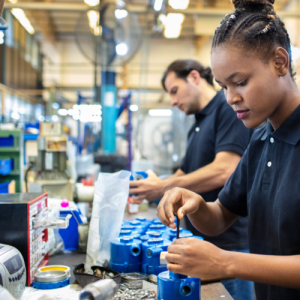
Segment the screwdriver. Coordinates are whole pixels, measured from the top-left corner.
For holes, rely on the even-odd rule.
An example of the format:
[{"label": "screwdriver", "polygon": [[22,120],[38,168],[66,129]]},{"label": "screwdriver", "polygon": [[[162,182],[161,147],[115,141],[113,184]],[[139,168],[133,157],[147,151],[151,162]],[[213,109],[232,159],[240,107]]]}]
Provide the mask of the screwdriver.
[{"label": "screwdriver", "polygon": [[174,213],[174,215],[177,219],[177,239],[179,239],[179,235],[180,225],[180,219],[178,218],[178,214],[176,213]]}]

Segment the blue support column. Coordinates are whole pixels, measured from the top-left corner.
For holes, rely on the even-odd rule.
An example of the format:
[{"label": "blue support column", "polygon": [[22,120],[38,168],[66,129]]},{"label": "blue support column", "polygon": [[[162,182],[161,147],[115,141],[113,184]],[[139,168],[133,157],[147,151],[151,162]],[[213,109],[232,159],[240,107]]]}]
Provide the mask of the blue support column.
[{"label": "blue support column", "polygon": [[116,107],[117,97],[117,91],[116,87],[115,82],[116,73],[109,71],[102,71],[101,74],[102,75],[101,80],[101,94],[102,116],[102,149],[105,154],[116,153],[116,138],[115,123],[117,119],[117,111]]}]

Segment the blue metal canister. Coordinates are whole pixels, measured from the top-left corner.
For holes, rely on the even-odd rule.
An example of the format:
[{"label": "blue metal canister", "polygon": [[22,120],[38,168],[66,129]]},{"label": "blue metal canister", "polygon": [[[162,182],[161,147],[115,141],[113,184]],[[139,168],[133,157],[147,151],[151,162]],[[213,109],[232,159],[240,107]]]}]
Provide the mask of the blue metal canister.
[{"label": "blue metal canister", "polygon": [[187,300],[185,299],[194,300],[200,300],[200,290],[201,284],[200,279],[196,278],[189,278],[186,276],[167,271],[159,274],[158,277],[158,300]]},{"label": "blue metal canister", "polygon": [[145,235],[141,236],[140,239],[142,242],[142,243],[147,241],[153,238],[161,238],[163,234],[162,232],[156,231],[150,231]]},{"label": "blue metal canister", "polygon": [[164,240],[163,238],[154,238],[150,239],[146,242],[142,243],[142,271],[143,273],[152,274],[158,275],[160,273],[167,270],[167,266],[161,266],[160,263],[160,253],[167,250],[168,246],[172,243],[168,240]]},{"label": "blue metal canister", "polygon": [[141,241],[133,238],[132,236],[123,236],[111,242],[111,257],[110,268],[116,271],[125,273],[132,272],[139,272],[141,263]]}]

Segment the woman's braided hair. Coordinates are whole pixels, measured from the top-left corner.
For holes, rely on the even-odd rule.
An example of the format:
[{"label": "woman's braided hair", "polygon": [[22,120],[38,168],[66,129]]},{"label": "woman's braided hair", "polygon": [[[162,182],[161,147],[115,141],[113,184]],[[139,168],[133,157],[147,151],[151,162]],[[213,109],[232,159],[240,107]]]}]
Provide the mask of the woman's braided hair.
[{"label": "woman's braided hair", "polygon": [[276,14],[273,5],[276,0],[231,0],[235,7],[235,11],[225,17],[216,30],[214,35],[212,49],[222,44],[231,43],[235,46],[254,51],[266,61],[271,57],[277,47],[282,47],[288,52],[290,59],[289,69],[293,79],[295,74],[294,75],[291,59],[291,44],[289,36],[284,24]]}]

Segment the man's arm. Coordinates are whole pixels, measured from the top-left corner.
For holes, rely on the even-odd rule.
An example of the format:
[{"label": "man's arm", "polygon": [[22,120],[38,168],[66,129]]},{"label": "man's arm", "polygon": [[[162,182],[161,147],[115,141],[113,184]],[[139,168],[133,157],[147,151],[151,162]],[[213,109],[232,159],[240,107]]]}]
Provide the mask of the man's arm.
[{"label": "man's arm", "polygon": [[174,174],[163,180],[166,180],[171,179],[185,175],[185,172],[180,169],[178,169]]},{"label": "man's arm", "polygon": [[177,187],[185,188],[197,193],[203,193],[222,187],[235,169],[241,159],[241,155],[234,152],[225,151],[217,153],[215,159],[212,163],[189,174],[185,174],[180,168],[175,174],[179,175],[164,180],[160,180],[157,176],[151,176],[147,179],[138,181],[132,181],[130,184],[130,193],[135,195],[134,199],[138,201],[145,199],[149,201],[154,201],[161,198],[164,194],[164,193],[172,188]]}]

